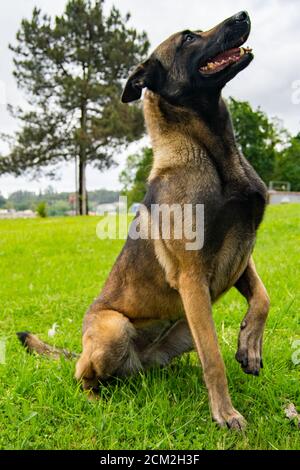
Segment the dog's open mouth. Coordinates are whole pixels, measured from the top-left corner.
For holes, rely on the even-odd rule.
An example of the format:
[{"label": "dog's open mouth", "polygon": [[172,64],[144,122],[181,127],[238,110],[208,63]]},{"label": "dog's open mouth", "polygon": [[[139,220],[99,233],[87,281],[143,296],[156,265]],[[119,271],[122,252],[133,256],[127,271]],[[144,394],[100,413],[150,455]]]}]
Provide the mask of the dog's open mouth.
[{"label": "dog's open mouth", "polygon": [[212,59],[209,59],[207,63],[200,67],[200,72],[204,72],[206,74],[212,74],[218,72],[235,63],[239,61],[247,54],[251,53],[252,49],[248,47],[240,47],[231,49],[219,54]]}]

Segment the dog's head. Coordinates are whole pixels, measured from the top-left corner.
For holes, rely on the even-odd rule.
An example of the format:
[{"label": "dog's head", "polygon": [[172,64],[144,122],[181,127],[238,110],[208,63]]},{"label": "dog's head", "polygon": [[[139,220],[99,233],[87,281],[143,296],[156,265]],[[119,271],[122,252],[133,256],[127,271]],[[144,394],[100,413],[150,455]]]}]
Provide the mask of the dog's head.
[{"label": "dog's head", "polygon": [[124,89],[122,97],[122,102],[130,102],[140,98],[144,86],[160,95],[168,101],[174,104],[180,104],[184,98],[192,98],[198,94],[222,89],[226,83],[242,70],[254,59],[250,49],[241,47],[249,36],[251,25],[249,16],[247,12],[240,12],[224,21],[209,31],[185,31],[174,34],[157,47],[148,60],[138,66],[129,78]]}]

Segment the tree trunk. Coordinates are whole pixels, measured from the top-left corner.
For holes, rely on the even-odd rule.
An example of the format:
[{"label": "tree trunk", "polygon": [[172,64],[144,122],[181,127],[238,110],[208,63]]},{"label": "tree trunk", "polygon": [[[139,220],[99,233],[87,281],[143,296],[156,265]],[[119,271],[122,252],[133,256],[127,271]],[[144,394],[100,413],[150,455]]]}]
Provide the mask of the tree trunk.
[{"label": "tree trunk", "polygon": [[78,158],[76,154],[75,156],[75,215],[78,216],[79,214],[79,201],[78,186],[79,181],[78,176]]},{"label": "tree trunk", "polygon": [[79,198],[78,196],[79,202],[79,214],[82,215],[88,215],[88,211],[86,183],[86,161],[80,158],[79,163]]},{"label": "tree trunk", "polygon": [[79,215],[88,215],[88,204],[86,184],[86,164],[87,166],[86,157],[86,145],[85,140],[87,128],[87,116],[86,101],[83,100],[81,108],[81,117],[80,121],[81,127],[81,140],[79,150]]}]

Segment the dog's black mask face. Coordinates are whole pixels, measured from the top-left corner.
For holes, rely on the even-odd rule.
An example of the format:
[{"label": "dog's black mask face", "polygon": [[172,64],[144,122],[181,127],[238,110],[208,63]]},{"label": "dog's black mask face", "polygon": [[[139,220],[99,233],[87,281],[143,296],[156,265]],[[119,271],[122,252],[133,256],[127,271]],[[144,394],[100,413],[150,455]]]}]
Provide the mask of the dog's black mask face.
[{"label": "dog's black mask face", "polygon": [[197,31],[185,31],[172,35],[157,48],[146,62],[138,66],[128,80],[122,95],[122,102],[129,102],[139,99],[143,88],[146,87],[160,95],[173,104],[182,104],[185,99],[190,99],[200,94],[210,93],[212,91],[220,91],[228,81],[232,79],[252,61],[253,55],[250,49],[240,47],[248,38],[251,26],[250,19],[246,12],[239,12],[207,32]]}]

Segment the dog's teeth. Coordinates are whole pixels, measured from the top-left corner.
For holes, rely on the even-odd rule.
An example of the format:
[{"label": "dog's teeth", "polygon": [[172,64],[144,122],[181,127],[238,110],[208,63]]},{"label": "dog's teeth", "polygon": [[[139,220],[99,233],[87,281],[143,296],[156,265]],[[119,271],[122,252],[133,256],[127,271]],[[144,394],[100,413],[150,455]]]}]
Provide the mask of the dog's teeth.
[{"label": "dog's teeth", "polygon": [[241,47],[240,50],[240,55],[243,55],[248,52],[252,52],[252,48],[250,47]]}]

